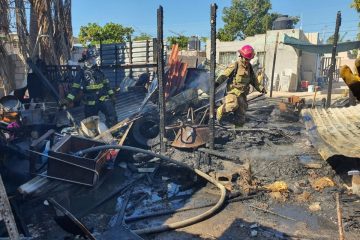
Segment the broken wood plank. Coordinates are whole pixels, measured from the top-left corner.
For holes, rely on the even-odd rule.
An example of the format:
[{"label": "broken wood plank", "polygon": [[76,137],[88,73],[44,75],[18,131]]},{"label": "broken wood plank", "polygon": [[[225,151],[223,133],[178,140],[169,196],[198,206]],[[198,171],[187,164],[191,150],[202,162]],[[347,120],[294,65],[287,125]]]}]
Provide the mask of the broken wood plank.
[{"label": "broken wood plank", "polygon": [[203,148],[199,148],[198,151],[212,155],[223,158],[236,161],[241,161],[240,157],[229,154],[215,150]]},{"label": "broken wood plank", "polygon": [[336,193],[336,207],[337,211],[338,225],[339,236],[339,240],[343,240],[345,239],[344,234],[344,230],[342,222],[342,212],[339,199],[339,193]]},{"label": "broken wood plank", "polygon": [[20,194],[25,195],[29,195],[35,192],[50,182],[49,181],[47,178],[43,178],[43,177],[38,176],[23,184],[17,189]]},{"label": "broken wood plank", "polygon": [[93,139],[96,140],[97,140],[109,133],[111,133],[137,120],[141,118],[141,116],[138,116],[134,118],[133,119],[127,118],[116,124],[109,129],[100,134]]},{"label": "broken wood plank", "polygon": [[10,205],[2,179],[0,174],[0,219],[4,221],[10,239],[12,240],[16,240],[20,239],[20,237],[12,211]]}]

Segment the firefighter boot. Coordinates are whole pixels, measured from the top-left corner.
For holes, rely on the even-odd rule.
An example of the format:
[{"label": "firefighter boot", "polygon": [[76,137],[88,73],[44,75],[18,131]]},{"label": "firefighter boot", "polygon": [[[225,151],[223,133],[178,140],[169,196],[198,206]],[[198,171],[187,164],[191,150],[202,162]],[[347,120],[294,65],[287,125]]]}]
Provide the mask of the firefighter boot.
[{"label": "firefighter boot", "polygon": [[220,106],[217,110],[216,115],[216,119],[219,124],[221,124],[222,116],[223,118],[223,106]]}]

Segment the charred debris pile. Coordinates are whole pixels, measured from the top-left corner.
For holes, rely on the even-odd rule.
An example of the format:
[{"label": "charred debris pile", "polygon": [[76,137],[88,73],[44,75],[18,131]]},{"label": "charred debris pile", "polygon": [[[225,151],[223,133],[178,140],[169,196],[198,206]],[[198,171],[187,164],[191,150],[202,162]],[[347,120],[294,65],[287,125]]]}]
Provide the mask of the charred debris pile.
[{"label": "charred debris pile", "polygon": [[[157,78],[143,86],[129,87],[127,92],[118,93],[116,107],[119,123],[109,129],[103,122],[103,115],[84,119],[81,107],[60,110],[55,102],[45,102],[24,104],[11,95],[1,99],[3,120],[1,131],[2,163],[2,176],[5,182],[18,229],[22,235],[39,239],[57,239],[77,235],[90,239],[111,239],[120,235],[125,239],[140,239],[150,234],[185,227],[209,218],[231,203],[243,202],[250,206],[251,211],[259,215],[296,220],[296,216],[283,214],[275,208],[278,204],[301,205],[310,212],[319,213],[324,218],[333,218],[334,193],[344,189],[341,185],[344,181],[321,158],[308,140],[299,114],[305,102],[296,96],[285,100],[268,99],[262,95],[250,94],[248,100],[247,125],[241,129],[225,123],[234,116],[229,116],[222,125],[215,125],[215,149],[208,148],[209,130],[208,86],[209,72],[205,67],[189,68],[174,53],[166,72],[165,99],[167,112],[165,140],[167,151],[160,154],[159,126],[159,114],[157,106]],[[353,202],[356,198],[343,196],[345,231],[358,231],[358,218],[352,214]],[[188,212],[188,218],[169,223],[165,220],[170,216]],[[224,85],[217,89],[215,101],[220,101],[224,93]],[[249,230],[249,235],[266,233],[258,227]]]},{"label": "charred debris pile", "polygon": [[[144,78],[123,80],[121,92],[116,93],[115,107],[118,123],[108,128],[104,122],[104,115],[84,118],[83,105],[63,109],[58,106],[59,93],[36,65],[28,62],[46,87],[47,100],[26,102],[9,95],[0,100],[1,108],[0,145],[1,175],[6,187],[6,193],[1,180],[0,188],[2,203],[6,224],[0,227],[1,236],[9,236],[16,240],[20,234],[23,238],[42,239],[117,239],[152,239],[156,233],[167,239],[175,239],[182,236],[180,231],[168,231],[188,227],[192,238],[206,239],[211,232],[212,239],[225,237],[228,231],[231,239],[237,239],[241,227],[241,237],[258,237],[264,239],[315,238],[324,237],[332,240],[337,234],[337,228],[345,230],[349,237],[359,235],[359,212],[357,208],[359,190],[358,171],[346,172],[353,167],[358,168],[358,163],[335,171],[324,159],[321,143],[314,148],[313,142],[322,138],[311,135],[318,127],[316,113],[301,114],[307,106],[304,99],[294,95],[288,99],[268,98],[263,94],[250,93],[247,100],[248,107],[245,127],[237,128],[231,124],[234,115],[226,116],[222,124],[214,123],[214,103],[219,105],[225,93],[226,83],[214,89],[215,69],[214,55],[209,63],[197,63],[191,67],[180,58],[177,44],[173,46],[166,67],[162,58],[162,44],[158,44],[157,74],[148,75]],[[217,224],[227,223],[231,216],[235,223],[224,232],[216,232],[211,219],[216,218]],[[215,42],[216,7],[212,5],[212,42]],[[158,12],[159,42],[162,43],[162,7]],[[197,235],[191,233],[193,224],[198,224]],[[243,220],[237,225],[238,218]]]}]

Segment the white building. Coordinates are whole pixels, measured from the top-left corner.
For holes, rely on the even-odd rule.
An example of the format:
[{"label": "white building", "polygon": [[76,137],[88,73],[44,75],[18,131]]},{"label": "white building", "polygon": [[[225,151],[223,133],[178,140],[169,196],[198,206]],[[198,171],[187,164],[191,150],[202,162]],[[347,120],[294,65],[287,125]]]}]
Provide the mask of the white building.
[{"label": "white building", "polygon": [[[319,33],[305,33],[299,29],[285,29],[283,30],[270,30],[265,34],[259,34],[245,39],[241,41],[223,42],[217,40],[216,45],[216,60],[218,64],[226,66],[233,61],[235,61],[238,55],[237,50],[241,48],[244,45],[248,44],[254,47],[257,54],[252,64],[261,68],[265,67],[265,75],[270,80],[272,71],[274,54],[276,42],[277,33],[279,33],[279,43],[277,51],[274,78],[274,90],[289,91],[296,91],[298,86],[300,85],[300,81],[305,80],[311,82],[315,80],[319,70],[319,55],[300,51],[290,46],[282,43],[285,35],[296,38],[300,40],[306,41],[312,44],[319,44]],[[209,60],[210,58],[210,47],[206,47],[206,55]],[[206,46],[210,46],[209,40]]]}]

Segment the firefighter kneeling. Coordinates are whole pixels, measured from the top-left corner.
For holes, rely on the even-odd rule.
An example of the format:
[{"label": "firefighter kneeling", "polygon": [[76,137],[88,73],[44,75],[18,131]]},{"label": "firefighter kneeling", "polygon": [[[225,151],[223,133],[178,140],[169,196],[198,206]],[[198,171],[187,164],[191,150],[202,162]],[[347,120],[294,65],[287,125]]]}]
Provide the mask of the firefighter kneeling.
[{"label": "firefighter kneeling", "polygon": [[79,61],[83,61],[85,66],[79,73],[74,81],[70,92],[65,99],[62,99],[60,103],[62,105],[69,105],[75,98],[77,94],[81,91],[83,92],[83,98],[82,100],[85,105],[85,118],[92,116],[97,115],[100,110],[106,117],[106,124],[109,128],[117,123],[117,118],[115,109],[114,105],[115,101],[115,96],[113,90],[109,86],[109,81],[101,71],[98,67],[96,63],[96,50],[93,46],[93,48],[89,48]]},{"label": "firefighter kneeling", "polygon": [[220,122],[224,114],[228,113],[233,112],[235,116],[235,125],[240,128],[245,122],[245,114],[247,107],[247,103],[246,96],[249,94],[250,84],[258,91],[266,94],[266,89],[262,86],[260,86],[257,80],[251,65],[250,60],[254,57],[255,53],[253,48],[249,45],[245,45],[238,51],[240,55],[238,61],[226,68],[222,74],[216,80],[216,84],[219,85],[228,79],[227,86],[227,93],[223,101],[223,103],[217,110],[217,120]]}]

